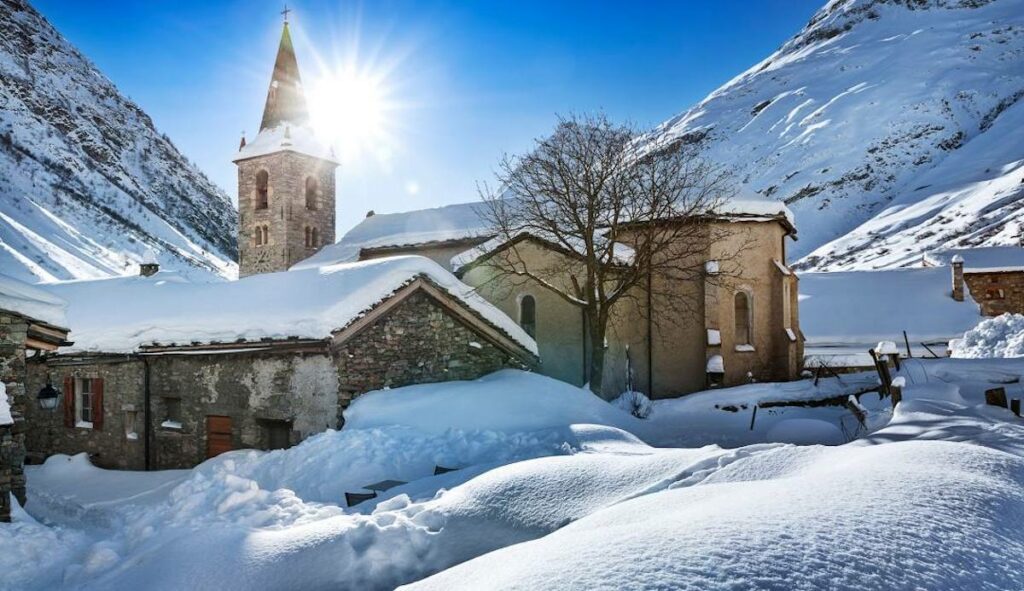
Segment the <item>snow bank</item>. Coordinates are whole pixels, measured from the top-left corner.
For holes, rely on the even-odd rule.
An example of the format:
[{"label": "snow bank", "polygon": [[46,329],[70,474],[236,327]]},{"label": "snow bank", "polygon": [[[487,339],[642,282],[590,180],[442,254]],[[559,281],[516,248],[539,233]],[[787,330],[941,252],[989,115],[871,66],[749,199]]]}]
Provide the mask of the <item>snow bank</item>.
[{"label": "snow bank", "polygon": [[508,433],[522,432],[578,424],[596,424],[610,426],[633,432],[642,431],[644,423],[602,400],[589,391],[537,374],[516,370],[502,370],[473,381],[453,382],[419,385],[373,392],[360,396],[345,413],[346,428],[363,429],[388,425],[403,425],[428,433],[443,433],[449,429],[472,430],[481,428]]},{"label": "snow bank", "polygon": [[420,276],[425,276],[499,328],[529,351],[536,352],[536,343],[514,321],[434,262],[420,256],[404,256],[331,266],[299,272],[284,272],[255,275],[231,282],[193,283],[159,273],[153,276],[50,284],[46,288],[69,302],[67,320],[74,328],[74,351],[131,352],[143,345],[249,341],[267,338],[330,338],[332,331],[343,328],[390,295]]},{"label": "snow bank", "polygon": [[997,317],[983,320],[974,328],[964,333],[963,338],[957,340],[952,349],[952,356],[959,358],[981,358],[1024,357],[1024,315],[1007,313]]},{"label": "snow bank", "polygon": [[0,310],[7,310],[28,317],[57,326],[66,326],[65,311],[66,303],[60,298],[38,287],[23,282],[0,273]]},{"label": "snow bank", "polygon": [[941,589],[1022,588],[1024,576],[1015,564],[1024,546],[1019,532],[1024,506],[1024,494],[1019,484],[1024,474],[1024,459],[979,446],[938,442],[913,442],[900,445],[827,448],[780,447],[763,450],[723,467],[696,483],[677,482],[667,491],[646,495],[599,511],[537,541],[504,548],[407,587],[411,589],[623,589],[630,588],[724,590],[759,588],[802,590],[924,588]]}]

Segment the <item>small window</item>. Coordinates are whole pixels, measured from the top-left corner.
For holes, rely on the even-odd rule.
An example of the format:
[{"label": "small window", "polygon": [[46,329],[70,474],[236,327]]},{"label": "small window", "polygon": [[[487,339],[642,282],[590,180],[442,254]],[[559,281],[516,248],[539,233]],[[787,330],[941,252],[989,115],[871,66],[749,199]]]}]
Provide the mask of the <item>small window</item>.
[{"label": "small window", "polygon": [[133,410],[124,410],[124,417],[125,437],[129,440],[137,440],[138,436],[136,424],[137,418],[137,411]]},{"label": "small window", "polygon": [[311,228],[307,226],[304,229],[304,247],[309,248],[311,244]]},{"label": "small window", "polygon": [[271,450],[278,449],[286,449],[291,447],[291,434],[292,426],[290,421],[276,420],[265,420],[260,422],[262,423],[264,443],[265,449]]},{"label": "small window", "polygon": [[531,295],[525,295],[520,299],[519,320],[519,324],[528,335],[535,338],[536,332],[536,305],[535,298]]},{"label": "small window", "polygon": [[307,177],[305,185],[305,199],[306,209],[311,210],[316,210],[318,207],[318,197],[319,189],[317,180],[312,177]]},{"label": "small window", "polygon": [[783,320],[784,328],[788,329],[791,328],[791,289],[789,281],[788,282],[785,277],[783,280]]},{"label": "small window", "polygon": [[736,292],[734,300],[734,318],[735,326],[734,337],[736,346],[750,345],[752,340],[751,327],[751,304],[749,295],[745,292]]},{"label": "small window", "polygon": [[255,227],[254,232],[254,240],[255,246],[265,246],[269,244],[269,228],[265,225]]},{"label": "small window", "polygon": [[177,398],[163,398],[164,414],[164,419],[161,424],[162,427],[172,429],[179,429],[182,427],[181,412],[181,400]]},{"label": "small window", "polygon": [[269,174],[264,170],[260,170],[256,176],[256,200],[255,209],[267,209],[269,202]]},{"label": "small window", "polygon": [[94,405],[95,397],[94,380],[90,378],[78,378],[76,386],[76,398],[75,403],[76,417],[76,426],[84,428],[92,428],[94,416]]},{"label": "small window", "polygon": [[312,228],[311,237],[311,247],[317,247],[319,244],[319,236],[317,228]]}]

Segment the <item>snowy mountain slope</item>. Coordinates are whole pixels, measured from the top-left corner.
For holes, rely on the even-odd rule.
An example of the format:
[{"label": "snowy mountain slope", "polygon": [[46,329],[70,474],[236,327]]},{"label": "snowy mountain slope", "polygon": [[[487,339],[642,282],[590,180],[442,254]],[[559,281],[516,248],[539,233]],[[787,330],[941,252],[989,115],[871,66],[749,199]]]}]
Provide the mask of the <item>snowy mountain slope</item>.
[{"label": "snowy mountain slope", "polygon": [[1020,133],[1024,106],[1024,0],[832,0],[812,18],[808,26],[771,56],[723,86],[693,108],[660,126],[655,132],[684,142],[702,144],[710,157],[735,171],[739,182],[766,197],[784,200],[795,211],[801,238],[792,252],[804,268],[837,269],[903,265],[924,251],[940,247],[1005,244],[1017,239],[1014,221],[1024,202],[1024,133]]},{"label": "snowy mountain slope", "polygon": [[164,267],[203,277],[234,275],[236,213],[227,195],[195,168],[153,125],[149,117],[128,99],[34,9],[21,0],[0,0],[0,270],[27,281],[101,277],[129,273],[150,248]]}]

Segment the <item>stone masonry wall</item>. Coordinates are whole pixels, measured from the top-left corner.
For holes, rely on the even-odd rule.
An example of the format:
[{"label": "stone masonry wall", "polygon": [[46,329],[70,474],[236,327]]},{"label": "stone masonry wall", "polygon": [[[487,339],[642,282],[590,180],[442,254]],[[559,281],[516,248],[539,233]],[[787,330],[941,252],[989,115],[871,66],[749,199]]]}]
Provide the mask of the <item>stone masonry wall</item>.
[{"label": "stone masonry wall", "polygon": [[[65,378],[99,378],[103,380],[103,424],[101,429],[65,426],[63,409],[60,405],[55,411],[45,411],[34,405],[29,406],[28,419],[32,427],[27,441],[28,451],[40,458],[56,453],[69,454],[88,453],[93,464],[106,468],[141,470],[145,467],[143,414],[144,405],[145,368],[141,360],[124,356],[93,358],[68,358],[59,356],[50,358],[43,362],[29,362],[28,381],[30,391],[37,391],[47,384],[47,379],[66,396]],[[134,438],[127,431],[130,413],[135,413]]]},{"label": "stone masonry wall", "polygon": [[391,310],[375,323],[336,348],[334,355],[340,381],[341,406],[345,408],[351,398],[367,391],[388,387],[398,387],[411,384],[474,379],[502,368],[527,368],[522,361],[488,342],[445,309],[425,292],[417,292]]},{"label": "stone masonry wall", "polygon": [[[150,358],[153,444],[153,468],[160,469],[192,467],[206,459],[208,417],[229,417],[231,422],[231,445],[233,449],[249,448],[268,449],[266,424],[271,421],[290,424],[289,444],[296,444],[311,435],[337,426],[337,374],[330,358],[327,354],[267,351],[263,352],[211,355],[168,355]],[[169,400],[178,400],[180,427],[166,425]]]},{"label": "stone masonry wall", "polygon": [[[239,229],[238,234],[240,277],[257,273],[287,270],[292,265],[316,253],[322,245],[333,244],[335,240],[335,166],[325,161],[291,152],[279,152],[238,162]],[[256,209],[256,177],[262,169],[268,173],[268,208]],[[318,190],[315,209],[306,209],[305,189],[308,176],[317,180]],[[256,225],[267,225],[269,232],[269,244],[257,246],[254,238]],[[318,246],[306,247],[304,230],[306,226],[318,228]]]},{"label": "stone masonry wall", "polygon": [[980,273],[965,271],[964,279],[975,301],[980,305],[982,314],[986,316],[996,316],[1006,313],[1024,313],[1024,271]]},{"label": "stone masonry wall", "polygon": [[25,453],[25,441],[26,423],[24,417],[27,401],[25,382],[25,343],[28,327],[27,322],[21,317],[0,312],[0,380],[5,384],[14,424],[0,427],[0,522],[10,521],[10,497],[12,493],[23,506],[26,502],[25,491],[25,480],[23,468]]}]

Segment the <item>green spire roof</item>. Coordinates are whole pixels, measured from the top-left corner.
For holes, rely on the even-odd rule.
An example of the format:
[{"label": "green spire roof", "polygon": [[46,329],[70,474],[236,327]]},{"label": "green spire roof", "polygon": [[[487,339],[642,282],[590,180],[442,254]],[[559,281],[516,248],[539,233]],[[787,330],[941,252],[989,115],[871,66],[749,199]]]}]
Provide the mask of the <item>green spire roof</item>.
[{"label": "green spire roof", "polygon": [[306,100],[303,91],[297,62],[287,22],[285,22],[276,59],[260,128],[261,130],[275,127],[283,121],[297,125],[306,124],[309,119]]}]

